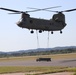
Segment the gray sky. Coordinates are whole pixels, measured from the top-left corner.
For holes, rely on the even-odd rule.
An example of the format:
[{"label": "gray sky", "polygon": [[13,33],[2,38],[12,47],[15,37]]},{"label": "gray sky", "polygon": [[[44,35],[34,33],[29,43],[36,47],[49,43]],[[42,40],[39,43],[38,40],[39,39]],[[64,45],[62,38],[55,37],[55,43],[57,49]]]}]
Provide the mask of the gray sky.
[{"label": "gray sky", "polygon": [[[19,28],[16,24],[17,20],[18,22],[21,16],[20,14],[11,15],[7,14],[11,12],[0,10],[0,51],[13,51],[22,50],[33,49],[38,48],[37,43],[37,38],[36,31],[34,31],[34,35],[33,33],[32,35],[28,29],[23,29]],[[52,10],[58,10],[60,11],[69,9],[76,8],[76,0],[68,0],[70,1],[66,0],[0,0],[0,7],[4,7],[14,9],[25,11],[32,10],[27,8],[28,7],[43,8],[51,7],[56,6],[61,6],[63,7],[51,9]],[[72,11],[74,12],[65,13],[67,26],[61,31],[63,31],[63,35],[62,33],[61,35],[59,31],[55,32],[54,32],[53,36],[50,32],[49,37],[49,48],[60,46],[76,46],[76,33],[75,35],[76,29],[76,11]],[[41,11],[39,12],[33,12],[29,13],[31,17],[40,18],[47,19],[51,19],[53,14],[56,14],[52,12]],[[47,48],[47,44],[48,32],[42,32],[44,33],[38,34],[39,36],[39,42],[40,48]]]}]

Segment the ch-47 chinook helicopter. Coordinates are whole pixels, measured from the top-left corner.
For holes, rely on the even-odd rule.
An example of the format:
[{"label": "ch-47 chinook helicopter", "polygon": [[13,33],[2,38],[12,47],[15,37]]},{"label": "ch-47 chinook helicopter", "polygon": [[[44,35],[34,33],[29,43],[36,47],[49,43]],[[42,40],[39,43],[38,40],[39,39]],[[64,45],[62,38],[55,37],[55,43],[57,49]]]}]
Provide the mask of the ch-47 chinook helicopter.
[{"label": "ch-47 chinook helicopter", "polygon": [[[39,30],[39,34],[40,33],[43,31],[48,31],[49,32],[50,30],[52,35],[53,33],[53,31],[60,31],[60,33],[62,33],[62,29],[66,26],[65,19],[65,14],[64,16],[63,12],[68,12],[75,11],[76,9],[76,8],[74,9],[67,10],[61,11],[52,11],[47,9],[49,9],[59,7],[58,6],[54,7],[46,8],[42,9],[32,8],[30,8],[34,10],[30,11],[22,11],[14,10],[6,8],[2,8],[2,6],[0,9],[8,11],[15,12],[10,14],[23,14],[21,16],[21,20],[17,22],[17,25],[22,28],[26,28],[30,30],[31,28],[31,33],[34,33],[33,29],[34,30]],[[31,16],[27,13],[30,12],[40,11],[43,10],[51,12],[55,12],[58,14],[54,14],[52,18],[53,19],[46,20],[48,19],[44,19],[29,17]]]}]

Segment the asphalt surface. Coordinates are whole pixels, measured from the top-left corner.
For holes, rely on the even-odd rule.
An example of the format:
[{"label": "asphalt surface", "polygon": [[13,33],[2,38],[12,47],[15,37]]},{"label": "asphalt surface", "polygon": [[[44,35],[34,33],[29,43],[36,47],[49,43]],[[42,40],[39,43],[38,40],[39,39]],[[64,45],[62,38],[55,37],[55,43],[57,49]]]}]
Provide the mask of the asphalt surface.
[{"label": "asphalt surface", "polygon": [[75,58],[73,59],[57,59],[59,60],[55,59],[57,60],[53,59],[55,60],[51,59],[53,60],[48,62],[46,61],[42,61],[38,62],[35,60],[29,60],[25,61],[27,60],[21,60],[23,61],[19,60],[3,61],[0,61],[0,66],[57,66],[70,67],[76,67],[76,59]]}]

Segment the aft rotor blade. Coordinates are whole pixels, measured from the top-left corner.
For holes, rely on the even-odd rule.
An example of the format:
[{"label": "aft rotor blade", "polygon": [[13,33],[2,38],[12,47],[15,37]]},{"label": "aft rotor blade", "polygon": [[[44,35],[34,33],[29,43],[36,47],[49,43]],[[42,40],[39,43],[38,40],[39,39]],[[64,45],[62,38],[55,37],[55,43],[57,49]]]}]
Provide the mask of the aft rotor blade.
[{"label": "aft rotor blade", "polygon": [[22,13],[22,11],[14,10],[6,8],[2,8],[2,6],[0,9],[13,12],[18,12]]},{"label": "aft rotor blade", "polygon": [[62,7],[60,6],[54,6],[56,7],[52,7],[41,9],[43,10],[55,8]]},{"label": "aft rotor blade", "polygon": [[76,11],[76,7],[75,9],[66,10],[62,11],[54,11],[46,9],[45,10],[45,11],[54,12],[58,13],[59,12],[67,12]]},{"label": "aft rotor blade", "polygon": [[45,11],[51,12],[55,12],[58,13],[60,11],[54,11],[45,9]]},{"label": "aft rotor blade", "polygon": [[76,11],[76,7],[75,9],[73,9],[62,11],[63,12],[67,12]]}]

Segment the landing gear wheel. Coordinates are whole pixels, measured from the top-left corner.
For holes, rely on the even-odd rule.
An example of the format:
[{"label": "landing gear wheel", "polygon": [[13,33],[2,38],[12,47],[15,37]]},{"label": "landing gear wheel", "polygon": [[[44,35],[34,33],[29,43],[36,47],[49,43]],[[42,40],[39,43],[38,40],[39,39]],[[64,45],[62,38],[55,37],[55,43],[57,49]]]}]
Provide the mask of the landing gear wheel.
[{"label": "landing gear wheel", "polygon": [[42,30],[39,30],[39,33],[42,33]]},{"label": "landing gear wheel", "polygon": [[59,32],[62,34],[62,31]]},{"label": "landing gear wheel", "polygon": [[51,31],[51,34],[53,34],[53,31]]},{"label": "landing gear wheel", "polygon": [[34,33],[33,29],[31,32],[32,33]]}]

